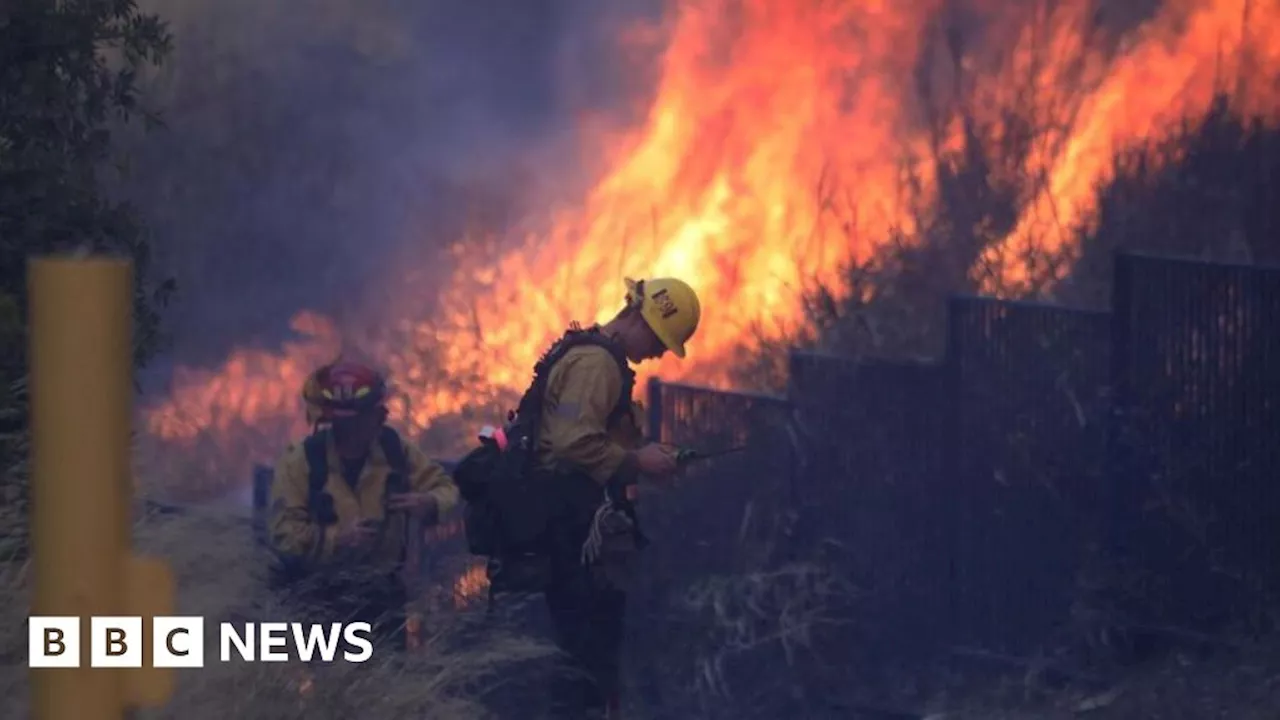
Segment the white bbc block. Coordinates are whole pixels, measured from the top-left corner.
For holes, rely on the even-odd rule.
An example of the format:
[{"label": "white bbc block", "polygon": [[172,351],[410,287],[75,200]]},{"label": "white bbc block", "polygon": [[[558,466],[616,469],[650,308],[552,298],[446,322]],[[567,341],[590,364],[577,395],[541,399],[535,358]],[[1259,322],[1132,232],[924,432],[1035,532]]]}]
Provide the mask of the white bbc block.
[{"label": "white bbc block", "polygon": [[96,616],[91,618],[90,655],[91,667],[132,668],[142,667],[143,657],[143,626],[141,617],[107,616]]},{"label": "white bbc block", "polygon": [[203,618],[191,616],[154,617],[152,639],[152,663],[154,667],[171,668],[198,668],[204,666],[204,638],[205,626]]},{"label": "white bbc block", "polygon": [[31,616],[29,620],[29,668],[74,668],[80,666],[81,653],[80,636],[80,618],[76,616]]}]

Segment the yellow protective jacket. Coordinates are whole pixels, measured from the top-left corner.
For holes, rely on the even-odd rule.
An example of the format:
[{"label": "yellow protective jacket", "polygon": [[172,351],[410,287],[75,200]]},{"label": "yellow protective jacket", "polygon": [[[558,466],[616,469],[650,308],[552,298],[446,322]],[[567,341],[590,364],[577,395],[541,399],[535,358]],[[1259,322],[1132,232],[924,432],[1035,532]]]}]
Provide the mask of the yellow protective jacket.
[{"label": "yellow protective jacket", "polygon": [[642,443],[642,411],[636,403],[629,403],[630,411],[609,422],[624,390],[623,376],[616,359],[604,348],[592,344],[570,349],[551,369],[548,375],[539,434],[538,455],[540,467],[547,468],[568,465],[584,471],[603,486],[629,463],[634,463],[629,453]]},{"label": "yellow protective jacket", "polygon": [[[277,553],[315,568],[335,559],[335,540],[342,527],[363,520],[386,520],[385,502],[387,479],[391,469],[379,442],[374,442],[354,490],[342,475],[342,464],[331,436],[326,444],[328,476],[324,489],[331,497],[338,522],[322,528],[312,515],[309,503],[309,467],[302,442],[291,445],[277,462],[271,490],[270,540]],[[458,491],[453,481],[441,466],[430,459],[412,443],[404,443],[408,487],[411,492],[430,492],[437,500],[440,516],[450,511],[458,502]],[[405,513],[393,513],[371,553],[357,559],[369,564],[395,566],[403,556],[405,537]]]}]

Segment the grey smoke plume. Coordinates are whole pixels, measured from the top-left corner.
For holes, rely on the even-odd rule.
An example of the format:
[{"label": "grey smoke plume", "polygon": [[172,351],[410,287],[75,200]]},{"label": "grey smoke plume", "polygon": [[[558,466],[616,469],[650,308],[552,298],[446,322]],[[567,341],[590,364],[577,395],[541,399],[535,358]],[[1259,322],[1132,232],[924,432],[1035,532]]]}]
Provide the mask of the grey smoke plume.
[{"label": "grey smoke plume", "polygon": [[127,188],[155,232],[155,253],[178,279],[180,294],[167,316],[174,339],[172,361],[213,365],[234,344],[278,342],[292,313],[305,307],[336,315],[387,281],[405,250],[445,274],[448,265],[429,262],[438,249],[460,237],[467,223],[502,225],[574,178],[565,174],[575,112],[605,108],[632,89],[608,60],[613,28],[654,7],[586,0],[149,0],[147,6],[171,22],[177,48],[168,65],[148,81],[149,99],[162,110],[166,129],[130,139],[132,166]]}]

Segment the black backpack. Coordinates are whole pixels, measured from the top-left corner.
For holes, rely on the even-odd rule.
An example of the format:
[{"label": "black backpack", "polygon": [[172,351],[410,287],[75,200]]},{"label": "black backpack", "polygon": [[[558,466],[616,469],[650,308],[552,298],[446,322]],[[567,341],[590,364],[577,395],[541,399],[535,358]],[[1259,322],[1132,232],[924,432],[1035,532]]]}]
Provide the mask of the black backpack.
[{"label": "black backpack", "polygon": [[611,424],[630,410],[635,377],[620,346],[595,328],[583,329],[574,326],[540,358],[534,368],[532,381],[515,411],[508,414],[508,424],[504,429],[508,441],[504,449],[494,439],[482,438],[480,445],[461,459],[455,469],[454,478],[464,502],[464,525],[469,551],[474,555],[490,558],[492,571],[494,561],[503,562],[516,557],[539,555],[554,503],[545,483],[535,477],[534,466],[546,389],[545,384],[552,367],[572,349],[586,345],[605,348],[618,364],[623,377],[623,388],[618,401],[609,418]]},{"label": "black backpack", "polygon": [[[322,428],[310,435],[302,444],[308,467],[308,510],[314,522],[323,528],[335,524],[338,520],[332,495],[325,490],[329,473],[327,448],[329,431]],[[390,468],[384,491],[386,495],[409,492],[407,459],[402,439],[392,427],[384,426],[379,433],[378,441]],[[273,577],[277,584],[289,584],[307,575],[302,562],[298,559],[277,554],[277,562]]]}]

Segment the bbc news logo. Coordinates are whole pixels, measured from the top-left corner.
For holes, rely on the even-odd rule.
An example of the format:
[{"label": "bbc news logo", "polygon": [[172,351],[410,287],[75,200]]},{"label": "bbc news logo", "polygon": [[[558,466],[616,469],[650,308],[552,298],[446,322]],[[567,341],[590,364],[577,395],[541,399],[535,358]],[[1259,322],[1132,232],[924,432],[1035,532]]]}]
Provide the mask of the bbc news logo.
[{"label": "bbc news logo", "polygon": [[[361,663],[368,661],[374,652],[369,622],[318,624],[273,622],[236,624],[224,622],[219,625],[219,658],[224,664],[236,658],[245,662],[285,662],[290,660],[335,662],[339,656],[346,662]],[[205,665],[205,619],[192,616],[157,616],[151,623],[151,666],[159,668],[199,668]],[[89,617],[89,667],[120,668],[139,668],[143,666],[143,618],[137,617]],[[81,667],[83,639],[81,618],[73,616],[31,616],[29,622],[29,666],[35,668],[72,668]]]}]

